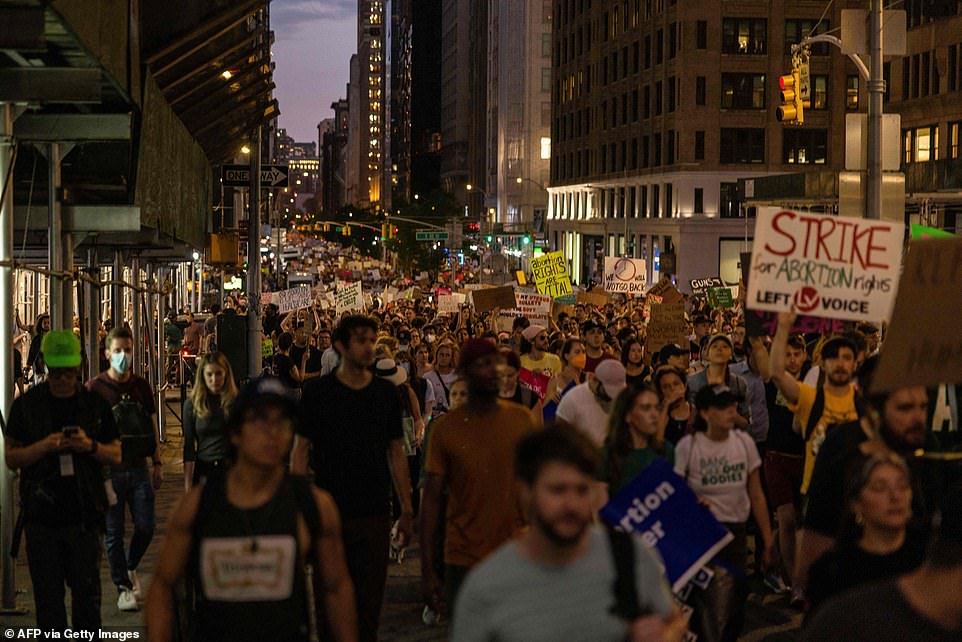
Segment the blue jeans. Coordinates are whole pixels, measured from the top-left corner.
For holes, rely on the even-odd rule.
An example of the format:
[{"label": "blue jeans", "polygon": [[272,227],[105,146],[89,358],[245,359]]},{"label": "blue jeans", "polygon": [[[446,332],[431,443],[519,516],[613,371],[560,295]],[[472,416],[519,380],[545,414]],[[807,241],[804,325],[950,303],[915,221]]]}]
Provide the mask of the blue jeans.
[{"label": "blue jeans", "polygon": [[[154,494],[150,467],[145,468],[111,471],[111,477],[118,502],[107,509],[105,542],[108,562],[112,580],[118,588],[131,588],[132,584],[127,572],[136,569],[151,541],[155,526],[154,503]],[[133,534],[129,548],[125,556],[124,535],[125,506],[129,505],[134,527]]]}]

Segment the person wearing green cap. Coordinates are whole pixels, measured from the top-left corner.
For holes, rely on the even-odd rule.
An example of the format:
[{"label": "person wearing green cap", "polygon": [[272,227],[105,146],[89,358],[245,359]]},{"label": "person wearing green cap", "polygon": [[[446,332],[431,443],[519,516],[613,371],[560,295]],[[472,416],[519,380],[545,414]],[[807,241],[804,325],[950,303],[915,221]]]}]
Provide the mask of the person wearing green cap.
[{"label": "person wearing green cap", "polygon": [[79,382],[81,350],[79,341],[69,329],[47,332],[42,343],[47,379],[13,401],[5,434],[5,459],[8,467],[21,470],[20,488],[22,507],[18,522],[26,538],[26,551],[34,595],[37,627],[43,630],[64,630],[68,627],[65,603],[65,585],[70,586],[72,595],[72,629],[94,630],[101,625],[100,562],[105,513],[108,503],[102,467],[121,463],[121,447],[111,408],[101,397],[84,389]]}]

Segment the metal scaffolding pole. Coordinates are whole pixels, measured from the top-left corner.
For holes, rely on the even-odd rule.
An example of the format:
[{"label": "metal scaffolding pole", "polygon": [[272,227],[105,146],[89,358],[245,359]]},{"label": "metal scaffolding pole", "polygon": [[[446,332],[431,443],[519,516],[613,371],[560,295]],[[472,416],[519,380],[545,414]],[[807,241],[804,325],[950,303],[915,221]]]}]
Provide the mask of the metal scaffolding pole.
[{"label": "metal scaffolding pole", "polygon": [[[156,312],[156,347],[157,353],[156,366],[157,370],[156,391],[157,421],[160,441],[166,441],[165,405],[166,389],[166,369],[167,361],[164,326],[166,299],[164,295],[158,293]],[[156,279],[158,287],[163,287],[166,269],[157,265],[156,272]]]},{"label": "metal scaffolding pole", "polygon": [[252,135],[250,161],[249,213],[248,236],[247,296],[248,300],[248,376],[254,377],[260,374],[262,362],[260,311],[261,279],[260,266],[260,242],[261,232],[260,203],[261,135],[261,126],[257,126]]},{"label": "metal scaffolding pole", "polygon": [[114,251],[114,257],[111,276],[114,282],[111,286],[111,317],[114,327],[118,327],[122,325],[123,321],[123,289],[120,283],[123,273],[123,256],[120,250]]},{"label": "metal scaffolding pole", "polygon": [[882,206],[882,121],[885,86],[883,71],[883,9],[881,0],[872,0],[869,13],[871,72],[868,88],[869,95],[868,116],[868,153],[867,163],[866,218],[877,219],[881,218]]},{"label": "metal scaffolding pole", "polygon": [[[60,161],[60,144],[51,142],[47,147],[48,177],[48,269],[58,274],[63,270],[62,235],[62,213],[60,199],[61,180]],[[55,276],[50,278],[48,298],[51,330],[64,329],[63,318],[63,282],[61,278]]]},{"label": "metal scaffolding pole", "polygon": [[[85,332],[87,341],[86,349],[88,357],[88,379],[98,375],[100,362],[99,343],[100,321],[100,288],[89,282],[85,282],[83,286],[85,290],[84,296],[86,308],[80,315],[82,324],[86,320]],[[87,274],[92,277],[98,273],[97,256],[97,249],[88,249],[87,256]]]},{"label": "metal scaffolding pole", "polygon": [[[0,457],[0,567],[3,573],[0,582],[0,612],[11,613],[16,609],[15,561],[9,555],[14,527],[15,511],[13,474],[7,467],[4,457]],[[11,167],[13,160],[13,104],[0,104],[0,199],[0,261],[11,261],[13,257],[13,196]],[[14,391],[12,363],[13,317],[13,269],[9,267],[0,267],[0,368],[0,410],[4,418],[8,417]],[[4,436],[0,432],[0,450],[4,445]]]},{"label": "metal scaffolding pole", "polygon": [[[70,281],[61,281],[61,294],[63,298],[62,307],[63,328],[73,330],[74,304],[75,287],[78,285],[76,281],[68,280]],[[64,269],[71,272],[75,266],[75,262],[73,236],[71,233],[63,233],[61,242],[63,254],[62,264]]]},{"label": "metal scaffolding pole", "polygon": [[[137,291],[132,289],[131,294],[133,299],[131,328],[134,338],[133,371],[138,373],[143,374],[144,362],[143,356],[144,350],[144,332],[141,306],[139,301],[140,295]],[[141,281],[141,275],[140,260],[134,257],[131,261],[131,267],[132,273],[131,284],[137,286]]]}]

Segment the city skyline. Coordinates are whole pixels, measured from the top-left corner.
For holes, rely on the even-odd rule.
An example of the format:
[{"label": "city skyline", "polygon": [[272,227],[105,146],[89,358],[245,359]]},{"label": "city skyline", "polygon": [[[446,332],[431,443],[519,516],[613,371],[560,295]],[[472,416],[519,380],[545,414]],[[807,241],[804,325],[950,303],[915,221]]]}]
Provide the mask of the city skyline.
[{"label": "city skyline", "polygon": [[[271,18],[275,39],[273,57],[276,64],[274,76],[281,113],[278,126],[284,128],[296,141],[317,141],[317,125],[322,119],[334,117],[330,105],[346,95],[350,57],[356,52],[357,28],[357,0],[276,0],[272,4]],[[317,43],[323,43],[322,49]]]}]

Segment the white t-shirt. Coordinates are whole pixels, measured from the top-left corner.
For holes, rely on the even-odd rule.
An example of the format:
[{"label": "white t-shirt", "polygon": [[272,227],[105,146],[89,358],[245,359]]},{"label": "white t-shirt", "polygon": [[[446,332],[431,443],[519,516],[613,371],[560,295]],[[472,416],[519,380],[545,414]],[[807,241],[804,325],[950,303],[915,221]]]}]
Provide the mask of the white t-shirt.
[{"label": "white t-shirt", "polygon": [[589,383],[585,382],[576,386],[563,396],[556,412],[556,417],[561,419],[575,427],[589,438],[596,448],[601,448],[607,433],[608,414],[602,407],[589,387]]},{"label": "white t-shirt", "polygon": [[450,387],[458,378],[458,373],[454,370],[447,374],[442,375],[437,371],[432,369],[426,372],[424,377],[433,389],[434,397],[434,416],[436,417],[449,410],[449,404],[450,400],[448,394]]},{"label": "white t-shirt", "polygon": [[712,513],[719,521],[729,523],[743,523],[747,521],[751,508],[748,490],[748,475],[762,465],[756,446],[751,437],[742,430],[733,430],[725,441],[712,441],[705,433],[695,433],[682,438],[675,448],[675,472],[682,476],[697,495],[706,500]]}]

